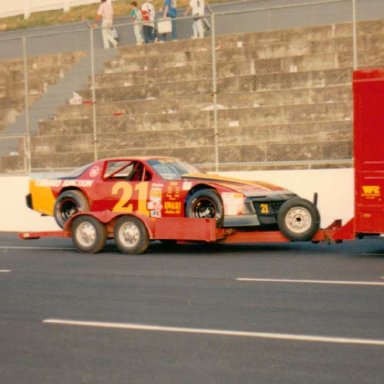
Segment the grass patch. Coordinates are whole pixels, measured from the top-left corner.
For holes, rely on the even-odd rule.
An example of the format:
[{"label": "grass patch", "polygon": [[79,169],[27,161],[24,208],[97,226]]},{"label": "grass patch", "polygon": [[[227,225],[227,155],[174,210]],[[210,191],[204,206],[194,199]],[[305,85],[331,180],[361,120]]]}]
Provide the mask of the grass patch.
[{"label": "grass patch", "polygon": [[[0,30],[15,30],[58,25],[75,22],[79,22],[88,20],[93,21],[95,18],[99,3],[94,4],[74,7],[67,12],[60,10],[49,11],[32,13],[30,17],[25,20],[23,15],[4,18],[0,18]],[[113,3],[115,18],[129,15],[131,0],[115,0]],[[156,11],[159,11],[163,4],[163,0],[153,0]],[[183,8],[187,6],[190,0],[178,0],[178,8]],[[225,2],[229,0],[216,0],[214,3]],[[142,1],[138,1],[139,5],[142,4]]]}]

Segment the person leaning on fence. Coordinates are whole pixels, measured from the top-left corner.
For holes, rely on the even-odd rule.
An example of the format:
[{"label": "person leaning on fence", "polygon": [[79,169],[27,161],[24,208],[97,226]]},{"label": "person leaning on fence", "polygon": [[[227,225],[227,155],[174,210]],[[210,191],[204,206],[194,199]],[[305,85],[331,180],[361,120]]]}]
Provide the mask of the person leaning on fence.
[{"label": "person leaning on fence", "polygon": [[152,0],[147,0],[142,4],[141,9],[142,16],[143,22],[143,31],[144,41],[145,43],[149,43],[154,42],[156,37],[155,34],[155,9],[152,3]]},{"label": "person leaning on fence", "polygon": [[172,24],[172,38],[173,40],[177,40],[176,24],[176,20],[175,19],[177,15],[176,4],[176,0],[164,0],[163,11],[163,18],[171,18]]},{"label": "person leaning on fence", "polygon": [[101,30],[104,48],[107,49],[112,45],[115,49],[117,46],[117,42],[113,35],[113,28],[112,30],[113,24],[113,8],[111,3],[106,0],[101,0],[101,3],[98,9],[97,14],[97,20],[102,20],[101,24],[102,30]]},{"label": "person leaning on fence", "polygon": [[204,36],[204,31],[203,20],[204,16],[205,8],[204,0],[190,0],[189,5],[185,12],[185,16],[187,16],[190,11],[194,19],[193,20],[192,29],[193,31],[192,38],[203,38]]},{"label": "person leaning on fence", "polygon": [[137,6],[137,2],[136,1],[132,1],[130,5],[131,9],[130,14],[130,16],[134,23],[133,27],[137,45],[141,45],[144,41],[142,33],[142,14],[140,10]]}]

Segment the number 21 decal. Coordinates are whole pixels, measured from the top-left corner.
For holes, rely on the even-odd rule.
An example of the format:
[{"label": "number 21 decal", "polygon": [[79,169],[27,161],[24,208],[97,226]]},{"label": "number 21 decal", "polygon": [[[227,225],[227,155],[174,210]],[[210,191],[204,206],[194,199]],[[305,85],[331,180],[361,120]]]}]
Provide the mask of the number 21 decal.
[{"label": "number 21 decal", "polygon": [[[129,183],[121,181],[113,185],[112,191],[112,195],[121,195],[119,201],[115,205],[112,210],[114,212],[131,213],[137,211],[145,215],[149,215],[149,212],[147,208],[148,186],[148,182],[143,182],[137,183],[134,187]],[[134,205],[131,201],[136,191],[137,193],[137,198],[138,206],[134,208]]]}]

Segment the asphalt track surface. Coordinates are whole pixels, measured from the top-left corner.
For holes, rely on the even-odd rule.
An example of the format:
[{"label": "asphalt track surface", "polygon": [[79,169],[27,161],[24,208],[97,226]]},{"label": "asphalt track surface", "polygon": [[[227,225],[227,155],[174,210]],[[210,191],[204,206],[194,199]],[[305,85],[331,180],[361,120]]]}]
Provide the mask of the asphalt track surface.
[{"label": "asphalt track surface", "polygon": [[14,234],[0,234],[0,382],[6,384],[43,383],[165,383],[267,383],[349,383],[384,383],[384,239],[360,240],[337,245],[319,244],[301,244],[227,245],[180,245],[170,249],[160,244],[153,244],[143,256],[124,256],[111,244],[99,255],[80,254],[73,247],[70,239],[19,240]]}]

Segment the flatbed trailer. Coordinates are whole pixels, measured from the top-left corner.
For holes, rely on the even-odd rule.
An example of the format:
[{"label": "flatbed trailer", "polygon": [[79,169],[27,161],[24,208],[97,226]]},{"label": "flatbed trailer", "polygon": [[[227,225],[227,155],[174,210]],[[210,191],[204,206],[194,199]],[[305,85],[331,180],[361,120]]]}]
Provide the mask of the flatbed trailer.
[{"label": "flatbed trailer", "polygon": [[[384,69],[357,70],[353,74],[354,115],[354,170],[355,188],[354,205],[354,217],[343,226],[341,220],[336,220],[328,227],[317,231],[310,241],[315,242],[338,242],[384,233]],[[75,245],[81,252],[98,253],[104,246],[107,239],[114,238],[117,246],[124,253],[137,254],[145,252],[151,240],[179,242],[216,242],[226,244],[280,242],[291,242],[279,231],[242,230],[231,228],[216,228],[216,219],[182,218],[152,218],[136,213],[124,214],[107,211],[80,212],[69,219],[63,230],[44,232],[26,232],[19,235],[23,239],[34,239],[42,237],[71,237]]]},{"label": "flatbed trailer", "polygon": [[[116,245],[123,253],[138,254],[143,253],[147,248],[150,242],[155,240],[185,243],[197,242],[230,244],[275,242],[279,243],[290,242],[290,240],[284,237],[280,231],[273,231],[241,230],[230,228],[216,228],[216,219],[181,218],[151,218],[138,214],[123,214],[106,211],[104,212],[79,212],[70,219],[63,230],[40,232],[25,232],[20,234],[21,239],[37,239],[43,237],[59,237],[72,238],[76,248],[83,252],[92,253],[99,252],[104,246],[107,239],[115,239]],[[337,242],[354,238],[353,227],[353,220],[343,226],[339,219],[326,228],[318,230],[311,242]]]}]

